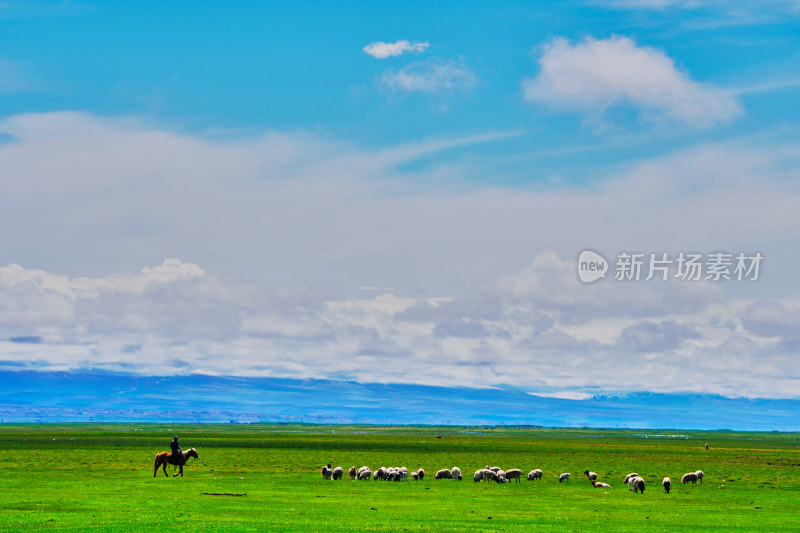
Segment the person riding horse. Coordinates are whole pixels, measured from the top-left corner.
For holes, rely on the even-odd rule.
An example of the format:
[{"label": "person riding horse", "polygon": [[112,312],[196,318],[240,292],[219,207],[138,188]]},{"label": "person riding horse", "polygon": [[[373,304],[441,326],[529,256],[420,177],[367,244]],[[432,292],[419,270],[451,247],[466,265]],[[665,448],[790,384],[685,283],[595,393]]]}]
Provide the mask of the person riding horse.
[{"label": "person riding horse", "polygon": [[183,458],[182,451],[178,442],[178,436],[174,436],[172,441],[170,445],[171,449],[170,463],[176,465],[183,465]]}]

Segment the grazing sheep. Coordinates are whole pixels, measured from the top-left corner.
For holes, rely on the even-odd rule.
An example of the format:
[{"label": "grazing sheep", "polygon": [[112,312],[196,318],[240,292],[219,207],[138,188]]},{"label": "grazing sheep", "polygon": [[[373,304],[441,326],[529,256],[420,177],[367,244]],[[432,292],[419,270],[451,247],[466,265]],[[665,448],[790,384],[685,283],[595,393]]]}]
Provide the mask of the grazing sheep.
[{"label": "grazing sheep", "polygon": [[635,493],[638,492],[643,494],[645,489],[645,483],[644,479],[638,476],[635,476],[629,480],[628,484],[631,491]]},{"label": "grazing sheep", "polygon": [[375,471],[373,475],[373,479],[377,481],[378,480],[386,480],[387,478],[388,472],[386,468],[382,466]]},{"label": "grazing sheep", "polygon": [[338,466],[333,469],[332,475],[332,479],[335,480],[341,480],[344,474],[344,469],[340,466]]},{"label": "grazing sheep", "polygon": [[358,469],[357,474],[360,476],[361,473],[367,470],[370,470],[368,466],[362,466],[362,467]]},{"label": "grazing sheep", "polygon": [[462,481],[462,473],[460,469],[460,468],[454,466],[450,470],[454,480]]},{"label": "grazing sheep", "polygon": [[496,466],[490,467],[488,465],[484,468],[491,470],[496,473],[502,470],[500,467]]},{"label": "grazing sheep", "polygon": [[690,472],[692,473],[687,473],[683,475],[681,479],[681,483],[685,485],[685,484],[690,483],[697,484],[698,477],[696,473],[694,472]]},{"label": "grazing sheep", "polygon": [[501,481],[499,482],[504,483],[507,481],[506,475],[506,472],[503,470],[501,469],[495,472],[498,477]]},{"label": "grazing sheep", "polygon": [[473,478],[476,483],[480,481],[484,480],[485,474],[485,469],[480,469],[476,471],[475,470]]},{"label": "grazing sheep", "polygon": [[528,481],[539,480],[541,480],[543,473],[541,469],[534,469],[529,472],[527,477]]},{"label": "grazing sheep", "polygon": [[363,480],[364,481],[369,480],[372,475],[372,472],[368,469],[360,472],[358,476],[359,480]]},{"label": "grazing sheep", "polygon": [[597,482],[593,480],[591,482],[593,487],[598,488],[612,488],[609,484],[600,482]]},{"label": "grazing sheep", "polygon": [[507,471],[506,470],[505,476],[507,480],[515,479],[519,484],[522,472],[520,469],[511,469]]},{"label": "grazing sheep", "polygon": [[587,477],[589,481],[596,481],[597,479],[597,474],[596,472],[592,472],[588,470],[585,470],[584,473]]},{"label": "grazing sheep", "polygon": [[569,481],[570,475],[570,473],[562,473],[559,477],[559,483],[561,483],[565,481]]},{"label": "grazing sheep", "polygon": [[453,476],[450,470],[444,469],[442,469],[436,472],[434,480],[435,479],[453,479]]},{"label": "grazing sheep", "polygon": [[698,483],[702,482],[704,474],[701,470],[699,470],[694,473],[697,475],[697,479]]},{"label": "grazing sheep", "polygon": [[662,484],[666,493],[669,494],[670,491],[671,481],[669,477],[664,477],[662,481]]},{"label": "grazing sheep", "polygon": [[417,471],[418,477],[418,478],[421,482],[423,480],[425,475],[425,471],[421,468]]},{"label": "grazing sheep", "polygon": [[351,466],[348,472],[348,474],[351,480],[355,480],[357,476],[357,470],[355,466]]},{"label": "grazing sheep", "polygon": [[332,473],[331,465],[329,463],[327,466],[323,466],[321,470],[322,477],[327,480],[331,479]]},{"label": "grazing sheep", "polygon": [[498,473],[491,469],[487,469],[484,473],[484,480],[488,482],[505,483],[506,481],[505,477],[501,477]]},{"label": "grazing sheep", "polygon": [[415,481],[416,481],[420,478],[419,477],[417,473],[418,472],[411,472],[410,475],[411,479]]}]

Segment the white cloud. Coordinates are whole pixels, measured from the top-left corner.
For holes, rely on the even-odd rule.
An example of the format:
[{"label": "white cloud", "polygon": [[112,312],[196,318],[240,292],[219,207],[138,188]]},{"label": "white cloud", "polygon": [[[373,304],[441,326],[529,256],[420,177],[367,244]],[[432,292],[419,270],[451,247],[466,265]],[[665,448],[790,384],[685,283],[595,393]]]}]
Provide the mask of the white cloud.
[{"label": "white cloud", "polygon": [[389,88],[395,90],[435,93],[441,91],[448,91],[466,89],[473,87],[477,81],[473,72],[461,62],[449,60],[431,59],[431,60],[415,62],[409,64],[397,71],[390,69],[382,74],[382,83]]},{"label": "white cloud", "polygon": [[363,51],[369,55],[378,59],[385,59],[391,57],[399,56],[405,53],[414,53],[418,54],[424,52],[429,46],[429,41],[419,42],[410,42],[407,40],[400,40],[393,43],[379,42],[373,42],[364,47]]},{"label": "white cloud", "polygon": [[[18,139],[0,146],[0,238],[4,268],[0,270],[0,361],[51,369],[98,368],[168,374],[198,371],[220,374],[320,377],[473,386],[511,384],[531,391],[647,389],[661,391],[687,390],[774,396],[796,395],[797,379],[779,374],[796,352],[796,286],[800,145],[747,141],[695,147],[630,165],[590,188],[525,189],[482,186],[453,188],[436,181],[449,172],[460,177],[490,175],[493,169],[472,158],[400,171],[410,161],[455,147],[502,138],[504,133],[428,141],[370,150],[302,132],[268,132],[256,137],[218,141],[168,132],[130,121],[109,121],[78,114],[12,116],[0,125]],[[619,251],[762,251],[766,268],[758,283],[580,283],[574,270],[577,251],[589,246],[610,255]],[[393,287],[389,293],[367,298],[361,287]],[[18,342],[23,337],[41,337],[41,345]],[[762,303],[779,296],[781,308]]]},{"label": "white cloud", "polygon": [[698,127],[708,127],[719,122],[727,122],[742,114],[742,107],[734,95],[727,91],[709,84],[698,83],[676,68],[674,60],[655,48],[638,46],[628,37],[615,37],[600,40],[588,37],[581,43],[573,45],[563,38],[557,38],[545,45],[539,62],[541,70],[537,77],[525,79],[522,84],[523,96],[527,101],[559,109],[585,113],[595,120],[600,120],[609,108],[617,106],[629,106],[635,108],[646,118],[665,118]]}]

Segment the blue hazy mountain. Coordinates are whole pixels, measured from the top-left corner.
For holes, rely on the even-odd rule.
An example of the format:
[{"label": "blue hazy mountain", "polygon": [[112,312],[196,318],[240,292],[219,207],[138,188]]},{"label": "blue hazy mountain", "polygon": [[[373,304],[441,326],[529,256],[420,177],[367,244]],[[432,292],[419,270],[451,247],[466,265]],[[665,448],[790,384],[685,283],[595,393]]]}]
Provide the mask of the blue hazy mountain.
[{"label": "blue hazy mountain", "polygon": [[554,427],[577,427],[711,429],[800,431],[800,399],[787,400],[732,398],[713,395],[686,395],[639,392],[612,396],[598,396],[584,400],[570,400],[536,396],[519,390],[441,387],[406,384],[381,384],[340,381],[229,377],[198,375],[155,377],[119,374],[18,371],[0,371],[0,418],[5,422],[109,421],[220,422],[295,422],[318,423],[499,425],[528,425]]}]

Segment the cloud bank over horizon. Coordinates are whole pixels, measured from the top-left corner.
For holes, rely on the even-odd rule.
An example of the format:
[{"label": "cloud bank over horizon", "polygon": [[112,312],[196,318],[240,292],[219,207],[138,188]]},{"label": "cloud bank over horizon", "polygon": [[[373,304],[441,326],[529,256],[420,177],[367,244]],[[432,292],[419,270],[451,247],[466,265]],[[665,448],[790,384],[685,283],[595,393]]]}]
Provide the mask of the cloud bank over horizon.
[{"label": "cloud bank over horizon", "polygon": [[[403,170],[412,161],[457,148],[509,138],[505,132],[454,139],[441,139],[371,150],[301,132],[266,132],[260,136],[218,141],[168,132],[136,122],[72,113],[10,117],[0,128],[17,139],[0,147],[0,172],[7,176],[1,223],[6,256],[25,259],[0,268],[0,360],[8,368],[105,370],[151,374],[202,374],[301,377],[479,387],[506,386],[547,393],[641,390],[774,397],[796,397],[799,377],[791,372],[800,321],[800,297],[780,288],[781,278],[792,275],[791,260],[800,190],[784,180],[798,170],[800,147],[711,144],[641,161],[595,185],[593,191],[557,186],[535,190],[481,185],[454,188],[436,178],[462,166],[460,160]],[[611,255],[619,251],[761,251],[765,257],[765,270],[758,282],[614,281],[583,285],[576,275],[575,254],[588,244]],[[66,274],[59,265],[94,264],[106,266]],[[397,189],[410,179],[429,185]],[[685,207],[679,217],[670,213],[675,203]],[[51,250],[49,257],[30,253],[43,248]]]}]

